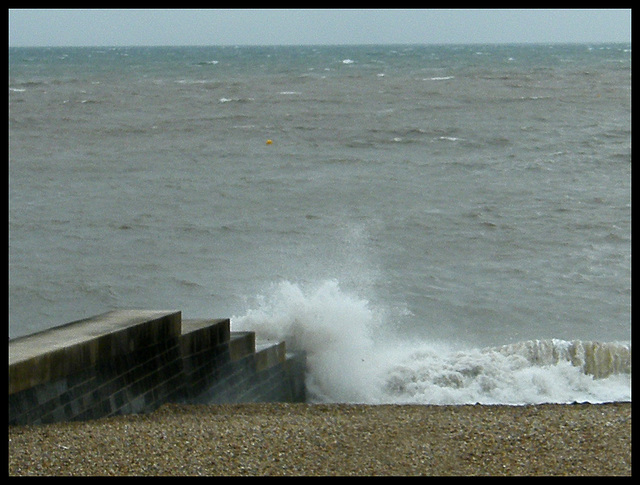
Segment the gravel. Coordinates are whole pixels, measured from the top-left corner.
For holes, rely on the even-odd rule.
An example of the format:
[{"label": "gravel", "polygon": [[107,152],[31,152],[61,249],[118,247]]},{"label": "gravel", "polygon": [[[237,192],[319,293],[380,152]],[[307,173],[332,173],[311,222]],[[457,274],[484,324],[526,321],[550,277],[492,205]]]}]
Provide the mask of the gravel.
[{"label": "gravel", "polygon": [[506,406],[468,405],[463,406],[303,404],[167,405],[150,414],[119,416],[92,421],[9,427],[9,475],[118,475],[156,476],[235,475],[525,475],[631,475],[631,403]]}]

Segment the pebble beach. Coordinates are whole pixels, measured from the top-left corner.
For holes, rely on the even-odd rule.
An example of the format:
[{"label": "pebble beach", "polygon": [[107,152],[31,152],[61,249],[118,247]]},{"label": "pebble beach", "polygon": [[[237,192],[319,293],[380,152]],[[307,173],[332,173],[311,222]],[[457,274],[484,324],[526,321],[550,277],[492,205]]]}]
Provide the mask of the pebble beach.
[{"label": "pebble beach", "polygon": [[472,405],[440,406],[418,405],[381,405],[260,403],[223,405],[165,405],[149,414],[119,416],[84,422],[69,422],[35,426],[9,426],[8,467],[10,476],[285,476],[393,476],[426,475],[436,476],[515,475],[631,475],[631,403],[506,406]]}]

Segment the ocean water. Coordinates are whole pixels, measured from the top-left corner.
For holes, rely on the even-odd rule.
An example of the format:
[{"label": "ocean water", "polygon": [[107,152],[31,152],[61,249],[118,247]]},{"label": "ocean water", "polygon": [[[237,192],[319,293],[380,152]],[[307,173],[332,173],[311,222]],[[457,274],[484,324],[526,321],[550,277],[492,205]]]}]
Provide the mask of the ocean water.
[{"label": "ocean water", "polygon": [[481,403],[598,402],[631,400],[631,48],[629,44],[583,45],[30,48],[9,48],[9,338],[13,338],[117,308],[182,310],[183,318],[231,317],[232,330],[254,329],[260,339],[286,339],[288,348],[308,352],[308,386],[312,400],[346,402]]}]

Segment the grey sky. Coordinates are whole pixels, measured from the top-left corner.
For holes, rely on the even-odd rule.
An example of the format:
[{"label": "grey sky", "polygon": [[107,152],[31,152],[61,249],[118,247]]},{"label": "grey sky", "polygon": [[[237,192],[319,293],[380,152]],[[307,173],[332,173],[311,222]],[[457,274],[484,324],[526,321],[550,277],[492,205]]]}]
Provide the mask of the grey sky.
[{"label": "grey sky", "polygon": [[314,9],[232,10],[98,9],[32,10],[12,8],[9,12],[9,46],[98,46],[150,45],[238,45],[309,44],[412,44],[445,43],[484,43],[631,42],[631,10],[606,9],[530,10],[457,9],[452,10]]}]

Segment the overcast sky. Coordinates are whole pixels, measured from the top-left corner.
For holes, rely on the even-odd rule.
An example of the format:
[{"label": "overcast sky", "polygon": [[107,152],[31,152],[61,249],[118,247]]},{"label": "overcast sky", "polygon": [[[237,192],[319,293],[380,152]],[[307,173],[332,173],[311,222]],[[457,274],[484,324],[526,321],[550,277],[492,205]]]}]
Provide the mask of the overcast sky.
[{"label": "overcast sky", "polygon": [[600,9],[538,10],[477,10],[459,9],[455,10],[313,9],[267,9],[209,10],[121,9],[101,10],[79,9],[45,10],[9,9],[9,46],[110,46],[153,45],[236,45],[381,44],[486,43],[631,42],[631,10]]}]

